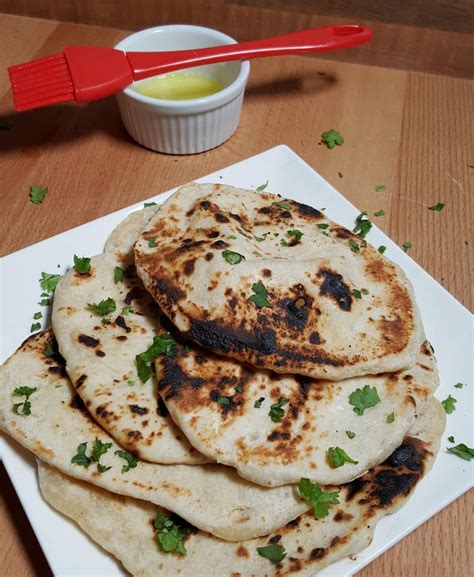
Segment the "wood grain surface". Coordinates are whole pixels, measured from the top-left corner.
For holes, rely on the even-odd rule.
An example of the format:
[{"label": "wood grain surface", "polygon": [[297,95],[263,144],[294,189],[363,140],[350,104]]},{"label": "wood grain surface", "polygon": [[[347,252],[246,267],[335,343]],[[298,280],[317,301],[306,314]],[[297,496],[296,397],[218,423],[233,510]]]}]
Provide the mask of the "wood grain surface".
[{"label": "wood grain surface", "polygon": [[[349,63],[299,57],[253,61],[240,124],[236,134],[223,145],[207,153],[191,156],[167,156],[154,153],[133,143],[122,126],[114,98],[83,107],[61,106],[13,116],[5,66],[61,50],[65,44],[90,43],[112,45],[125,35],[124,31],[0,14],[0,122],[10,117],[14,122],[9,130],[0,130],[0,172],[2,176],[0,236],[3,255],[236,162],[278,144],[287,144],[361,210],[386,212],[376,223],[400,245],[409,240],[413,246],[409,254],[450,292],[467,307],[472,309],[472,188],[474,157],[472,142],[472,82],[465,79]],[[359,573],[357,577],[464,577],[473,574],[471,530],[473,494],[458,500]],[[2,469],[0,476],[2,495],[0,517],[0,577],[44,577],[51,574],[6,475]],[[336,127],[346,138],[343,146],[330,150],[319,144],[321,131]],[[29,203],[29,186],[36,184],[48,186],[50,192],[41,206]],[[443,212],[431,212],[427,207],[438,202],[446,203]],[[375,186],[381,184],[387,189],[376,193]]]}]

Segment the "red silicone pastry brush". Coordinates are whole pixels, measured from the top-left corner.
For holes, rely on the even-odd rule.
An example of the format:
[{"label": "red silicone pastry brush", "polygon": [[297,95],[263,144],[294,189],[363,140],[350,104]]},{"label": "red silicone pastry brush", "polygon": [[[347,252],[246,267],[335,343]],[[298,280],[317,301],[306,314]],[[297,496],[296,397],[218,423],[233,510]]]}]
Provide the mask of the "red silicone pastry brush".
[{"label": "red silicone pastry brush", "polygon": [[21,111],[57,103],[72,101],[84,103],[100,99],[120,91],[130,85],[133,81],[190,67],[221,62],[280,55],[314,53],[352,47],[368,41],[372,38],[372,31],[364,26],[344,25],[311,29],[266,39],[201,49],[158,52],[124,52],[110,48],[85,46],[73,46],[65,48],[63,52],[8,68],[16,110]]}]

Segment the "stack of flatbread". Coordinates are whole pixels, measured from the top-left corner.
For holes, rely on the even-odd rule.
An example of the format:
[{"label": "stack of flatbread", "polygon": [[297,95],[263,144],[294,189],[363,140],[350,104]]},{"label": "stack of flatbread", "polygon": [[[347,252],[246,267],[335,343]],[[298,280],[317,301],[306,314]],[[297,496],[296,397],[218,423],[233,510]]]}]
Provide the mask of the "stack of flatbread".
[{"label": "stack of flatbread", "polygon": [[401,507],[431,467],[445,423],[443,407],[432,397],[439,380],[432,348],[425,339],[413,291],[403,272],[358,236],[330,220],[314,208],[264,192],[235,189],[226,185],[184,185],[160,207],[152,206],[132,214],[111,233],[103,254],[92,258],[87,272],[71,269],[56,286],[51,329],[31,336],[1,368],[0,427],[38,457],[40,490],[51,505],[78,523],[97,543],[117,557],[133,576],[243,577],[281,575],[311,575],[339,559],[356,553],[369,545],[378,520]]}]

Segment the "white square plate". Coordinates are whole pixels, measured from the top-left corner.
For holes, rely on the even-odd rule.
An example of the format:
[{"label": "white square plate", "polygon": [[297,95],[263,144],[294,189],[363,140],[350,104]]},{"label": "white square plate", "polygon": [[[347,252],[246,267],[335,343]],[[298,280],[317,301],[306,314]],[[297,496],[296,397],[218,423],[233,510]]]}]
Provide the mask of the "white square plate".
[{"label": "white square plate", "polygon": [[[374,226],[368,236],[368,241],[376,246],[383,244],[387,247],[386,256],[401,266],[414,286],[427,337],[433,344],[438,362],[441,382],[437,397],[444,400],[451,392],[458,400],[455,413],[449,416],[439,455],[432,470],[406,505],[397,513],[380,521],[371,545],[353,560],[345,559],[322,571],[318,577],[349,577],[471,487],[472,483],[472,464],[446,452],[447,436],[454,435],[457,443],[462,442],[472,446],[472,328],[472,315],[395,244]],[[4,257],[1,264],[2,344],[2,358],[9,356],[28,335],[33,313],[41,309],[38,305],[40,290],[38,282],[41,272],[62,273],[72,264],[73,254],[92,255],[102,252],[105,240],[114,227],[131,211],[142,207],[139,203]],[[10,439],[0,440],[0,455],[51,567],[56,576],[95,577],[124,575],[123,570],[111,557],[87,538],[76,526],[54,511],[43,501],[38,489],[34,459]],[[224,183],[245,188],[255,188],[268,180],[268,190],[316,207],[325,207],[327,216],[351,229],[359,211],[286,146],[279,146],[203,178],[199,182]],[[150,200],[162,201],[170,195],[170,191]],[[463,389],[453,389],[456,382],[468,383]],[[45,315],[43,326],[49,326],[50,319]]]}]

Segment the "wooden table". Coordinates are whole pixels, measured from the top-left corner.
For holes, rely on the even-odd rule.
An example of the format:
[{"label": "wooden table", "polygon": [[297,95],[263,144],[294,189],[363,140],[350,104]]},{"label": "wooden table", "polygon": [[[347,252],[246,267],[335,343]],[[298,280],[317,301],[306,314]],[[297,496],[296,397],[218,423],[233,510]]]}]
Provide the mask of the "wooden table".
[{"label": "wooden table", "polygon": [[[286,143],[361,210],[386,212],[376,223],[398,243],[411,242],[410,255],[464,305],[472,308],[472,211],[470,189],[473,177],[472,116],[472,82],[466,79],[295,56],[253,63],[239,130],[228,142],[214,150],[195,156],[163,156],[134,145],[122,126],[113,98],[84,107],[53,107],[16,116],[12,128],[0,132],[0,172],[2,180],[0,238],[3,255],[233,163],[281,143]],[[359,577],[463,577],[473,573],[469,535],[473,496],[465,495],[359,573]],[[64,45],[83,43],[112,45],[125,35],[124,31],[0,14],[0,115],[12,112],[5,66],[61,50]],[[0,575],[9,577],[46,576],[51,574],[3,468],[0,473],[2,504],[0,512]],[[321,131],[336,127],[345,137],[344,146],[331,150],[319,145]],[[35,183],[49,187],[49,195],[40,207],[29,202],[29,187]],[[447,205],[441,213],[427,210],[439,201]],[[387,188],[383,193],[374,189],[380,183]]]}]

